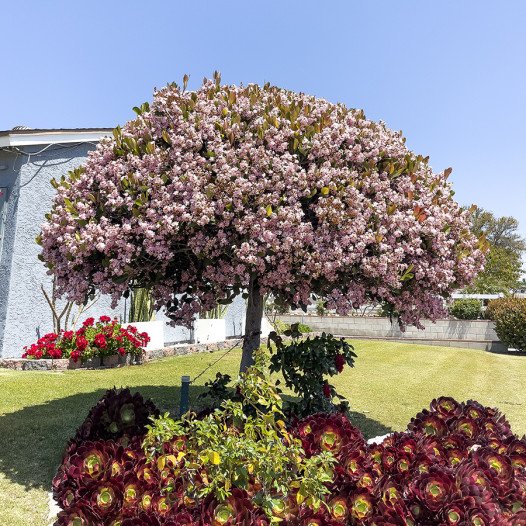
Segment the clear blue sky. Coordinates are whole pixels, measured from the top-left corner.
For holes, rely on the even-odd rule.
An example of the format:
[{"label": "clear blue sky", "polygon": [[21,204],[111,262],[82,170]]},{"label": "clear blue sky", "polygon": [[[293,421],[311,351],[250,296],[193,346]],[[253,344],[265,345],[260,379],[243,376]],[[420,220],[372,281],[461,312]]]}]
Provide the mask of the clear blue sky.
[{"label": "clear blue sky", "polygon": [[526,0],[459,0],[330,0],[142,1],[94,0],[81,2],[28,0],[1,3],[2,57],[0,61],[0,130],[22,124],[32,127],[111,127],[132,117],[132,106],[150,99],[153,87],[190,75],[190,88],[218,69],[227,83],[269,82],[364,109],[369,118],[385,120],[391,128],[403,130],[413,151],[429,156],[436,171],[451,166],[458,200],[463,204],[476,203],[501,215],[513,215],[520,220],[522,233],[526,236]]}]

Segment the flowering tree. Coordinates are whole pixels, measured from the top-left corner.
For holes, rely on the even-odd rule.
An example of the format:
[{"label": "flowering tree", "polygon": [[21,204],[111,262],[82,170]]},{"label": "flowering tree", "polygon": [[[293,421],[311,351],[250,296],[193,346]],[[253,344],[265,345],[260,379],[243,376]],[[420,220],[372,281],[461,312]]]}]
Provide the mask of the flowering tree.
[{"label": "flowering tree", "polygon": [[58,292],[80,302],[96,289],[112,295],[115,302],[133,286],[150,288],[157,308],[164,306],[174,322],[190,326],[196,314],[230,302],[240,292],[248,297],[242,369],[251,363],[253,350],[259,345],[264,294],[271,293],[278,303],[294,307],[307,305],[320,294],[341,315],[369,300],[389,303],[399,312],[401,324],[418,324],[422,317],[435,319],[443,313],[442,298],[471,281],[483,263],[483,245],[470,233],[468,215],[453,200],[447,172],[434,174],[425,158],[408,151],[401,133],[391,131],[383,124],[367,120],[361,111],[268,85],[222,86],[219,73],[192,92],[173,84],[154,93],[153,103],[136,108],[137,118],[114,130],[114,138],[102,140],[85,164],[54,184],[59,189],[41,232],[42,257],[57,278]]}]

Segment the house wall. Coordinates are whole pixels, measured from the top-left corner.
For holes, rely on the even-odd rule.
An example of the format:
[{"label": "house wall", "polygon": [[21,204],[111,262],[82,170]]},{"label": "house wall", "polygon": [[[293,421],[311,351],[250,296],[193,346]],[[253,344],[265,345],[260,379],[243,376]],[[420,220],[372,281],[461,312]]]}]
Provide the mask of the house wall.
[{"label": "house wall", "polygon": [[[40,249],[35,240],[45,215],[49,210],[55,190],[50,184],[51,177],[59,178],[68,171],[81,164],[86,157],[88,151],[94,148],[93,144],[85,143],[65,146],[50,146],[42,152],[43,146],[25,147],[23,153],[0,151],[0,165],[7,165],[9,169],[0,171],[0,187],[8,187],[6,217],[3,248],[0,258],[0,357],[20,356],[23,351],[23,346],[30,344],[39,336],[53,330],[51,311],[41,291],[41,284],[50,291],[51,279],[47,274],[44,264],[37,259]],[[105,314],[120,316],[122,309],[112,310],[110,306],[111,300],[107,297],[102,297],[92,308],[83,313],[83,318]]]},{"label": "house wall", "polygon": [[[56,145],[25,147],[22,154],[14,151],[0,150],[0,165],[8,168],[0,170],[0,187],[7,187],[7,200],[5,217],[3,246],[0,255],[0,358],[15,357],[22,355],[23,347],[53,329],[51,311],[41,291],[41,285],[50,290],[51,278],[47,275],[45,265],[37,258],[41,248],[34,242],[46,215],[50,208],[55,190],[49,182],[53,177],[57,179],[83,162],[89,151],[95,148],[95,144],[84,143],[64,146]],[[226,317],[226,336],[240,335],[244,303],[242,298],[236,298],[228,310]],[[111,300],[108,296],[100,298],[92,308],[84,312],[81,319],[91,316],[97,317],[103,314],[120,317],[124,312],[124,301],[113,311],[110,306]],[[167,324],[164,331],[166,344],[190,340],[192,332],[182,327],[172,327]],[[156,319],[168,321],[163,313],[157,313]]]}]

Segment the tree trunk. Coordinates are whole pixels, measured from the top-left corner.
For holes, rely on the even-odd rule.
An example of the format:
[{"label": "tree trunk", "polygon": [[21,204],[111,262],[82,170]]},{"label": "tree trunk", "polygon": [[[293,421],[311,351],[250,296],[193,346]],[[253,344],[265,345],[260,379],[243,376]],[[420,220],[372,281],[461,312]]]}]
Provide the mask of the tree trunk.
[{"label": "tree trunk", "polygon": [[245,337],[243,342],[242,357],[240,368],[240,372],[243,372],[254,363],[254,352],[259,348],[261,341],[261,328],[264,304],[264,299],[259,285],[256,278],[251,278],[248,294],[249,293],[246,311],[245,330]]}]

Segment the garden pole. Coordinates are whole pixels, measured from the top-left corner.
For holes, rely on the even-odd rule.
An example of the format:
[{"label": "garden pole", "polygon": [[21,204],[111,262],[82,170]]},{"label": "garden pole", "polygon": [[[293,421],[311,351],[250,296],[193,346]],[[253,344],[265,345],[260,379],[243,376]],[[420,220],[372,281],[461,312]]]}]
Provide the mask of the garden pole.
[{"label": "garden pole", "polygon": [[180,416],[184,414],[188,411],[189,407],[189,394],[190,376],[181,376],[181,386],[180,409]]}]

